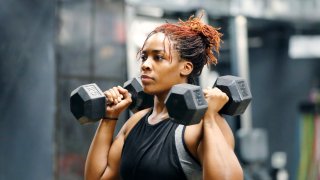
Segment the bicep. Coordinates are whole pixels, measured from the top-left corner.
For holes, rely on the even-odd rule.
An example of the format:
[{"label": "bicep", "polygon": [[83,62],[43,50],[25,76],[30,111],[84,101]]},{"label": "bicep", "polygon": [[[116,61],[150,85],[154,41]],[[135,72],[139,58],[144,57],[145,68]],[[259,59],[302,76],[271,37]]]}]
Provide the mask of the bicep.
[{"label": "bicep", "polygon": [[203,137],[200,142],[197,150],[198,156],[202,164],[204,176],[204,179],[242,179],[242,170],[238,160],[234,152],[234,137],[231,129],[225,119],[219,115],[211,119],[208,118],[203,127]]},{"label": "bicep", "polygon": [[[216,122],[224,138],[224,139],[229,146],[234,150],[235,144],[234,136],[232,131],[229,125],[225,119],[221,116],[220,117],[216,119]],[[197,151],[197,155],[202,165],[203,159],[203,153],[204,149],[203,147],[203,143],[202,138],[198,146]]]},{"label": "bicep", "polygon": [[110,148],[108,156],[108,160],[107,167],[104,173],[103,174],[102,179],[120,179],[120,173],[119,175],[120,165],[121,155],[124,143],[125,136],[123,128],[120,130],[118,134],[115,138]]}]

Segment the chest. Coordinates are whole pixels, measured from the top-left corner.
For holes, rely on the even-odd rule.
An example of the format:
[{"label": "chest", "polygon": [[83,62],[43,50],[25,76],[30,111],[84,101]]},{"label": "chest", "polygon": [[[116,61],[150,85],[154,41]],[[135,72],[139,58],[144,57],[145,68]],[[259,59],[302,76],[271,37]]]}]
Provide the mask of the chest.
[{"label": "chest", "polygon": [[121,176],[125,179],[183,179],[184,175],[180,165],[178,156],[175,144],[175,130],[177,126],[173,123],[169,122],[160,122],[162,124],[150,125],[145,122],[139,122],[132,130],[128,136],[125,142],[122,153],[120,170]]}]

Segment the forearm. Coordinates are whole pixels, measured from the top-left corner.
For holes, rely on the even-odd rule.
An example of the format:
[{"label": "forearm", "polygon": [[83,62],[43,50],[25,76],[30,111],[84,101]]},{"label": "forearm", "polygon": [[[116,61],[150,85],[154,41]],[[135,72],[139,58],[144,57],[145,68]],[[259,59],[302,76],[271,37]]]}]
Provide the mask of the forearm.
[{"label": "forearm", "polygon": [[101,120],[91,144],[90,148],[88,152],[85,167],[85,178],[88,179],[99,179],[103,174],[107,167],[108,158],[108,154],[112,143],[114,130],[115,129],[116,121],[114,120]]},{"label": "forearm", "polygon": [[221,118],[219,114],[213,115],[204,117],[203,126],[203,163],[204,179],[211,179],[209,180],[216,179],[243,179],[242,170],[240,165],[231,145],[227,142],[226,138],[222,132],[216,121]]}]

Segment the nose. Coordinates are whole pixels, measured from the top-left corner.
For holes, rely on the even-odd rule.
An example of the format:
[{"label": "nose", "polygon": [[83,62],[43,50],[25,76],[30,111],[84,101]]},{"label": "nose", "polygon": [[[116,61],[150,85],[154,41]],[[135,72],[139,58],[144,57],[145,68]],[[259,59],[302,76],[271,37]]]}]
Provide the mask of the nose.
[{"label": "nose", "polygon": [[149,57],[147,60],[146,58],[146,60],[142,62],[141,67],[141,71],[146,71],[151,70],[151,61]]}]

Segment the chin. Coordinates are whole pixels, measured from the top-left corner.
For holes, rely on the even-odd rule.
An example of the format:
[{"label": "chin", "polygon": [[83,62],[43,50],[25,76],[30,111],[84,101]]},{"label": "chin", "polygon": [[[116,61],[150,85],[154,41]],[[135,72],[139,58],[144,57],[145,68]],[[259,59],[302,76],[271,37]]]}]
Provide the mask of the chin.
[{"label": "chin", "polygon": [[157,94],[151,91],[145,91],[143,92],[149,95],[154,95]]},{"label": "chin", "polygon": [[154,87],[149,87],[151,86],[147,87],[144,87],[143,90],[146,94],[152,95],[156,95],[162,92],[164,90]]},{"label": "chin", "polygon": [[152,89],[144,87],[143,90],[146,94],[154,95],[154,91],[152,91]]}]

